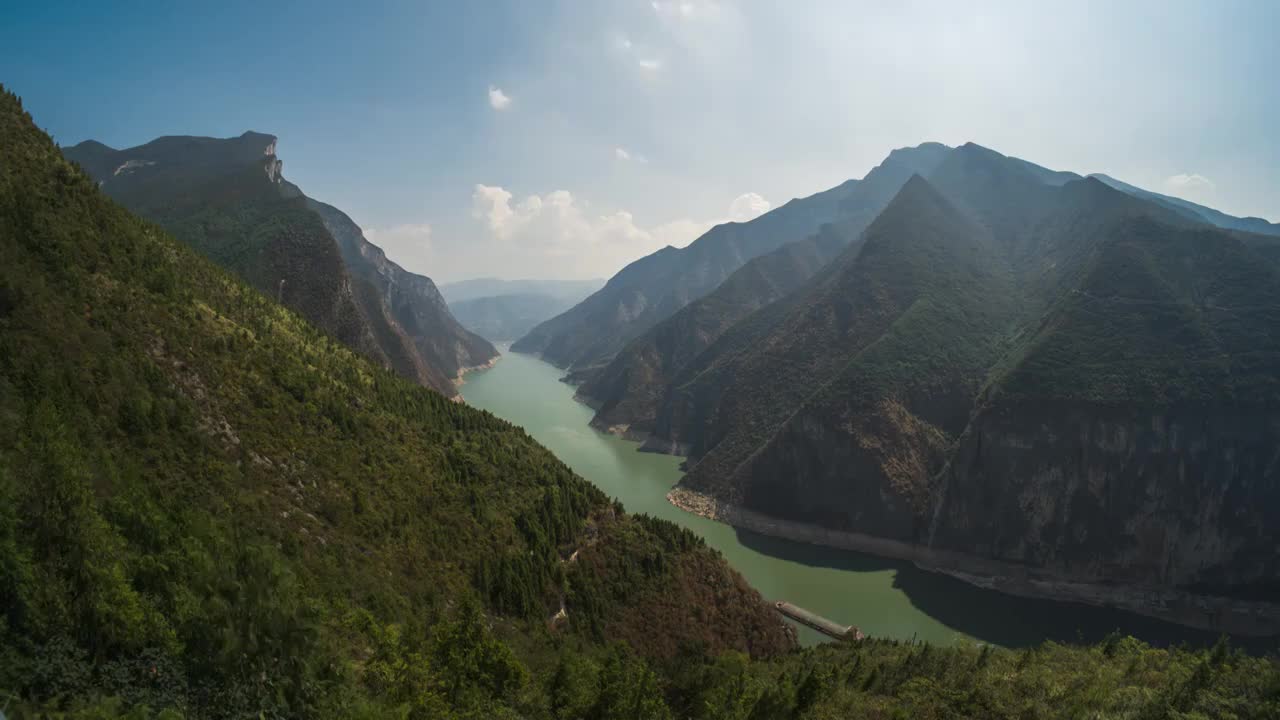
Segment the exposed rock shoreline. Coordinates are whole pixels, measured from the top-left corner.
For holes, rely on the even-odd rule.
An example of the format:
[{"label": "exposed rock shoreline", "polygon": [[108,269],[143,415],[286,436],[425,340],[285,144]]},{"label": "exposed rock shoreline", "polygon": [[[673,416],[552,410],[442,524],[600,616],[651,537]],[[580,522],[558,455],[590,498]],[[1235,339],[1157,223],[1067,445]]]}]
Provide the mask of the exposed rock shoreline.
[{"label": "exposed rock shoreline", "polygon": [[[637,451],[642,452],[677,456],[683,458],[687,458],[690,452],[690,445],[686,443],[675,442],[659,438],[646,431],[634,429],[630,423],[609,424],[594,418],[589,425],[601,432],[619,437],[625,440],[641,444]],[[599,408],[600,402],[579,392],[574,395],[575,400],[595,410]]]},{"label": "exposed rock shoreline", "polygon": [[[469,372],[488,369],[492,368],[502,356],[500,354],[490,358],[487,362],[477,365],[464,367],[460,368],[457,375],[453,380],[456,389],[465,384],[464,376]],[[456,392],[449,400],[458,403],[466,402],[460,392]]]},{"label": "exposed rock shoreline", "polygon": [[941,550],[852,532],[832,530],[813,525],[771,517],[678,485],[666,495],[669,502],[682,510],[733,526],[774,537],[908,561],[924,570],[944,574],[979,587],[1021,597],[1071,602],[1119,609],[1194,628],[1243,636],[1267,637],[1280,635],[1280,604],[1200,595],[1178,590],[1137,586],[1121,586],[1064,579],[1028,567],[952,551]]},{"label": "exposed rock shoreline", "polygon": [[502,358],[501,354],[494,356],[484,363],[460,368],[457,375],[454,379],[455,384],[459,386],[466,383],[464,377],[468,372],[490,369]]}]

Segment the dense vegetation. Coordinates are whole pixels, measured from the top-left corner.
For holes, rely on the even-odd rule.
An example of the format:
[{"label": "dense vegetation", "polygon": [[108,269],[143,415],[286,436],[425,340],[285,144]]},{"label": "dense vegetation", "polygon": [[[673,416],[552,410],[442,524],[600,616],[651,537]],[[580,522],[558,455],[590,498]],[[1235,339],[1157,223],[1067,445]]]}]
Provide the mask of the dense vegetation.
[{"label": "dense vegetation", "polygon": [[[652,431],[648,446],[690,456],[684,487],[779,518],[911,544],[910,552],[956,551],[943,564],[977,575],[1039,573],[1043,578],[1107,586],[1101,594],[1114,599],[1117,586],[1271,601],[1267,608],[1239,607],[1202,621],[1183,595],[1168,617],[1251,633],[1280,633],[1280,604],[1273,600],[1280,564],[1273,551],[1280,531],[1280,468],[1273,455],[1280,438],[1280,283],[1272,237],[1226,230],[1092,180],[1050,171],[969,143],[953,150],[928,175],[910,180],[862,236],[797,291],[734,322],[676,373],[657,372],[662,362],[634,363],[629,350],[664,336],[658,330],[635,342],[599,379],[619,379],[626,402],[607,401],[601,408],[610,423]],[[1170,604],[1120,598],[1125,607],[1165,613]],[[1010,565],[981,565],[993,557]]]},{"label": "dense vegetation", "polygon": [[[462,714],[499,715],[503,706],[533,713],[546,699],[526,668],[539,666],[558,642],[597,644],[609,623],[626,623],[632,613],[667,622],[638,603],[647,588],[675,583],[686,563],[723,563],[693,537],[669,524],[629,518],[516,427],[407,383],[368,362],[160,231],[114,205],[35,128],[14,97],[5,94],[0,122],[4,161],[0,190],[0,509],[0,567],[4,614],[0,686],[28,701],[53,704],[100,695],[206,714],[350,715],[373,701],[385,711],[445,704]],[[738,623],[722,623],[710,647],[776,654],[789,644],[781,624],[754,592],[736,583],[723,591]],[[614,548],[615,559],[582,584],[564,568],[573,551],[594,543]],[[681,628],[676,617],[665,632],[704,638],[703,626]],[[565,594],[568,623],[545,627]]]},{"label": "dense vegetation", "polygon": [[[1274,660],[1248,657],[1222,646],[1211,652],[1165,651],[1118,637],[1092,649],[1050,645],[1022,652],[876,641],[791,652],[771,612],[698,538],[665,522],[627,516],[518,429],[410,384],[365,360],[150,225],[115,206],[36,129],[15,96],[0,93],[0,646],[0,706],[8,717],[343,717],[627,719],[657,718],[1030,717],[1275,717],[1280,710],[1280,672]],[[548,621],[563,596],[567,617]]]},{"label": "dense vegetation", "polygon": [[[601,428],[620,426],[639,436],[654,430],[663,407],[673,401],[673,391],[706,368],[698,364],[698,357],[729,330],[756,311],[799,289],[850,244],[858,244],[864,230],[870,225],[912,175],[934,169],[950,149],[937,143],[926,143],[918,147],[897,149],[863,178],[814,197],[796,201],[743,225],[762,235],[778,232],[774,213],[793,216],[809,213],[818,231],[808,237],[784,243],[779,248],[750,260],[702,298],[696,299],[626,345],[607,365],[595,372],[575,374],[585,380],[578,393],[598,409],[593,424]],[[775,235],[775,240],[786,240],[788,235]]]},{"label": "dense vegetation", "polygon": [[431,279],[401,269],[365,239],[360,228],[338,209],[306,197],[299,188],[283,178],[273,136],[249,132],[235,138],[163,137],[137,147],[117,151],[90,140],[64,150],[64,155],[81,165],[108,195],[240,277],[361,354],[407,378],[451,397],[456,394],[454,379],[464,368],[482,365],[498,354],[488,342],[464,329],[454,320]]},{"label": "dense vegetation", "polygon": [[600,290],[567,311],[539,325],[512,346],[514,351],[535,353],[551,363],[574,370],[572,378],[588,378],[630,342],[693,301],[714,290],[745,263],[793,241],[804,240],[827,223],[841,222],[852,236],[871,222],[913,172],[923,172],[942,158],[946,148],[933,142],[918,147],[898,150],[863,180],[849,180],[838,187],[787,203],[746,223],[729,222],[716,226],[684,248],[667,247],[624,267]]},{"label": "dense vegetation", "polygon": [[754,311],[789,294],[815,274],[861,232],[861,222],[852,226],[842,223],[837,226],[827,224],[811,238],[789,243],[774,251],[753,259],[737,270],[711,293],[694,301],[628,344],[602,369],[593,374],[579,387],[578,395],[593,404],[597,411],[592,424],[603,429],[621,426],[638,435],[651,431],[665,394],[673,379],[704,350],[734,324]]}]

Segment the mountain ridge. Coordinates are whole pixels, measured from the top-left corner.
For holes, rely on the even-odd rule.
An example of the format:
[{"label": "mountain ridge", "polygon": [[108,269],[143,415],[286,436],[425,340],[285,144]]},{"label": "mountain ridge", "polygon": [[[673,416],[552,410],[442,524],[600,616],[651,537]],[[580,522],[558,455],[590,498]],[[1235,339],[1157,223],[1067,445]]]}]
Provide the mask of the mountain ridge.
[{"label": "mountain ridge", "polygon": [[276,136],[249,131],[231,139],[168,135],[130,149],[116,150],[90,140],[62,151],[98,181],[100,187],[132,209],[156,221],[193,246],[293,308],[352,347],[410,379],[456,398],[455,381],[466,369],[489,365],[498,355],[492,345],[462,328],[454,319],[430,279],[404,271],[364,238],[362,232],[342,211],[309,198],[282,175],[282,163],[275,154]]},{"label": "mountain ridge", "polygon": [[880,176],[913,172],[917,166],[927,166],[941,154],[945,146],[929,142],[917,148],[902,148],[861,180],[851,179],[837,186],[803,198],[797,198],[750,221],[717,225],[684,248],[667,247],[628,265],[607,281],[605,287],[562,315],[545,322],[511,346],[513,351],[535,354],[560,367],[581,373],[605,366],[629,341],[711,291],[748,261],[792,241],[805,239],[830,221],[854,215],[867,222],[897,188],[892,181],[876,182]]},{"label": "mountain ridge", "polygon": [[[1226,229],[1111,187],[1097,178],[1055,172],[969,143],[952,151],[927,179],[915,175],[865,233],[867,237],[788,295],[756,309],[722,331],[667,381],[651,425],[632,435],[649,449],[686,455],[689,470],[672,496],[683,506],[720,517],[766,516],[821,532],[853,533],[931,552],[978,551],[960,567],[929,566],[963,575],[986,558],[1040,574],[1042,587],[1071,588],[1074,597],[1156,614],[1166,612],[1133,594],[1104,589],[1114,581],[1177,600],[1168,616],[1180,622],[1218,624],[1268,633],[1280,628],[1280,606],[1232,607],[1264,593],[1280,572],[1264,555],[1280,519],[1267,515],[1280,486],[1265,450],[1275,446],[1276,371],[1280,362],[1271,327],[1280,326],[1280,272],[1259,253],[1273,247],[1259,236]],[[964,251],[919,243],[942,232],[920,225],[935,194],[948,209],[938,225],[972,238]],[[1219,610],[1208,620],[1189,611],[1200,596]],[[1136,524],[1170,544],[1141,540],[1123,530]],[[1231,462],[1205,453],[1203,448],[1228,447]],[[1233,415],[1254,418],[1251,431],[1232,421]],[[1175,473],[1179,483],[1162,488],[1161,473]],[[619,431],[632,418],[605,415]],[[1133,493],[1167,499],[1144,505]],[[873,264],[877,256],[895,257],[893,264]]]},{"label": "mountain ridge", "polygon": [[[562,661],[596,674],[607,664],[615,675],[586,691],[589,702],[619,694],[666,711],[656,675],[684,645],[763,658],[787,652],[795,641],[772,608],[696,536],[669,523],[627,514],[515,426],[419,387],[337,341],[200,253],[113,201],[36,127],[14,96],[0,93],[0,381],[0,675],[7,711],[27,715],[250,717],[516,717],[549,713],[551,676]],[[606,647],[606,634],[634,639],[629,649]],[[677,610],[704,598],[695,617]],[[664,637],[645,633],[657,621]]]}]

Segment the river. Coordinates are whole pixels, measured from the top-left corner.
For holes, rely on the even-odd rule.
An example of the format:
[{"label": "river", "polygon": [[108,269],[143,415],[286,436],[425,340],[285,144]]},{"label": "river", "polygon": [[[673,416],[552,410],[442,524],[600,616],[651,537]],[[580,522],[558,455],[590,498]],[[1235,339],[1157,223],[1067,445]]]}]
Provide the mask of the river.
[{"label": "river", "polygon": [[[461,392],[465,401],[522,427],[580,475],[623,503],[627,511],[669,519],[699,534],[769,600],[786,600],[843,624],[854,624],[869,635],[943,643],[966,641],[1013,647],[1035,645],[1046,639],[1065,641],[1097,641],[1115,629],[1158,645],[1174,643],[1211,644],[1217,637],[1134,614],[1074,604],[1018,598],[974,587],[949,577],[923,571],[908,563],[762,536],[681,511],[668,503],[665,496],[681,475],[679,457],[637,452],[637,444],[589,428],[592,410],[573,399],[573,387],[559,381],[562,371],[529,355],[508,352],[492,368],[467,374]],[[825,639],[814,631],[800,626],[800,640],[808,645]]]}]

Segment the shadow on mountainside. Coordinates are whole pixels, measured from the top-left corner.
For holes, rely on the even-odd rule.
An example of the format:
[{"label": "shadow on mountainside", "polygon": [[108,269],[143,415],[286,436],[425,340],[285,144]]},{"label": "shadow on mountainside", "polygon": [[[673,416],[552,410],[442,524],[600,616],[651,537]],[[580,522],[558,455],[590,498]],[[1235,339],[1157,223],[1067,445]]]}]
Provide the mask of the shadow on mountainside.
[{"label": "shadow on mountainside", "polygon": [[[854,572],[895,571],[894,587],[902,591],[916,608],[955,630],[980,642],[1015,648],[1035,646],[1045,639],[1065,643],[1096,643],[1114,631],[1133,636],[1157,647],[1185,644],[1194,647],[1210,647],[1221,636],[1128,612],[1073,603],[1017,597],[979,588],[949,576],[920,569],[908,562],[766,536],[749,530],[735,529],[739,543],[762,554],[810,566]],[[1280,652],[1280,638],[1231,637],[1231,645],[1258,654]],[[857,625],[856,598],[851,609],[842,619]]]}]

